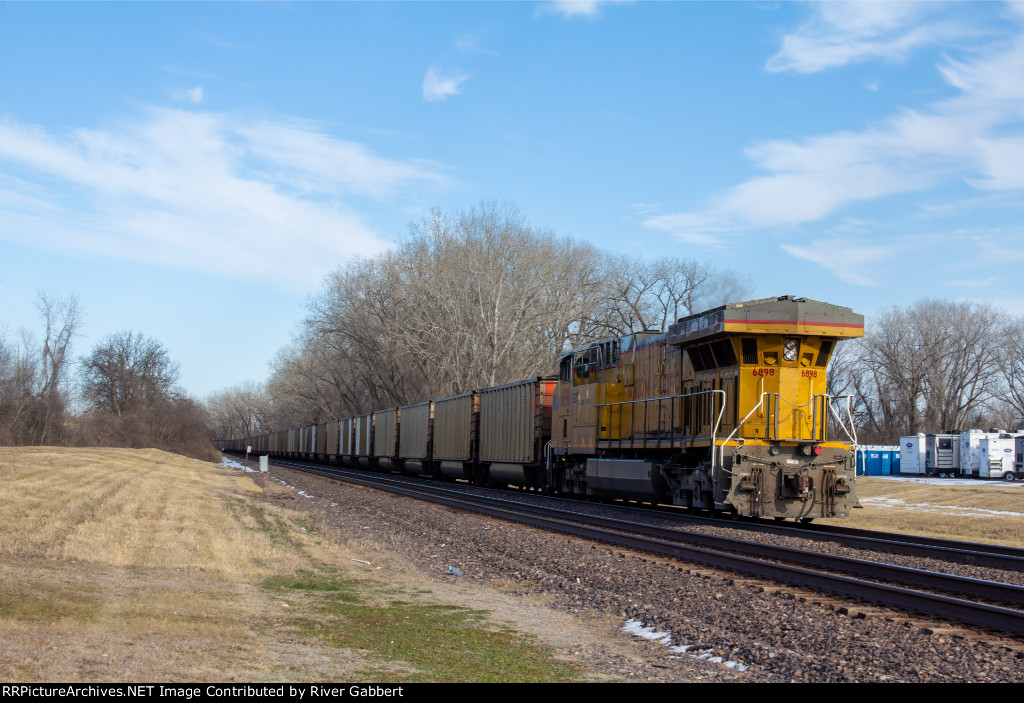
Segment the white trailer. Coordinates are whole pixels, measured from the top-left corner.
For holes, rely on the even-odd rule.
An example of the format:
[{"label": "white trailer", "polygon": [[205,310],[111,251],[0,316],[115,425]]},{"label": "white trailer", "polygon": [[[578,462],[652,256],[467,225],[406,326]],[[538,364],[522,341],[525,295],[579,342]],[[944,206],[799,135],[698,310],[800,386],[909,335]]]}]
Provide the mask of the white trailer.
[{"label": "white trailer", "polygon": [[1024,479],[1024,435],[1015,436],[1015,451],[1014,474],[1013,478],[1004,476],[1005,479],[1009,480]]},{"label": "white trailer", "polygon": [[955,476],[960,472],[960,441],[959,434],[927,434],[925,441],[925,473],[942,477]]},{"label": "white trailer", "polygon": [[925,435],[921,433],[913,436],[900,436],[900,474],[922,475],[926,473],[925,450]]},{"label": "white trailer", "polygon": [[976,477],[980,476],[982,462],[981,458],[980,443],[982,439],[999,438],[1000,432],[985,432],[981,430],[971,429],[960,434],[960,470],[962,475]]},{"label": "white trailer", "polygon": [[1014,457],[1016,448],[1016,439],[1013,435],[1003,434],[1001,436],[982,438],[980,444],[981,461],[978,477],[983,478],[999,478],[1012,481],[1015,477]]}]

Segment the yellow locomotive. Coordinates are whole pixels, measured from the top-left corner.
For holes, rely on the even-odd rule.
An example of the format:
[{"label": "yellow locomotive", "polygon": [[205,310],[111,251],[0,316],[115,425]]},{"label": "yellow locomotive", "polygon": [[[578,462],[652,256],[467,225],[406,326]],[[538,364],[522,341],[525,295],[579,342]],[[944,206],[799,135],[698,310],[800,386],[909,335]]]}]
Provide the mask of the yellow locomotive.
[{"label": "yellow locomotive", "polygon": [[[742,516],[788,518],[806,521],[819,517],[846,517],[855,503],[855,437],[848,399],[831,398],[826,392],[826,367],[838,340],[863,336],[864,317],[845,307],[789,296],[726,305],[681,319],[664,332],[643,332],[581,346],[562,356],[552,411],[551,441],[547,461],[548,479],[556,490],[572,494],[668,503]],[[830,427],[841,436],[826,437]]]}]

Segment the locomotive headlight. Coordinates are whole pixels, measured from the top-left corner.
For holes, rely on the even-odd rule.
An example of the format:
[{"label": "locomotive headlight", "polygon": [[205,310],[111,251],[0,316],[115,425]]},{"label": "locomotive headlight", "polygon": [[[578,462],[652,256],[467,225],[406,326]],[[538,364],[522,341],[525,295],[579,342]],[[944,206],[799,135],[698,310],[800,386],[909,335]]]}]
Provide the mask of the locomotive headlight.
[{"label": "locomotive headlight", "polygon": [[784,343],[783,357],[785,361],[796,361],[798,352],[799,341],[794,338],[787,338]]}]

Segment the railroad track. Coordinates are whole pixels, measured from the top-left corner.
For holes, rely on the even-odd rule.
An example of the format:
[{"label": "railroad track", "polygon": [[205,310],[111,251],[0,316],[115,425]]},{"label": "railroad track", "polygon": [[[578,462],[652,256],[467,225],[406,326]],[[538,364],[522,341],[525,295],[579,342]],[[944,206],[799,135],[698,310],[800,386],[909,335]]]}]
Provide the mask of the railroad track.
[{"label": "railroad track", "polygon": [[[903,555],[924,557],[993,568],[1024,572],[1024,549],[1003,545],[979,543],[896,533],[887,533],[835,525],[820,525],[814,524],[765,526],[742,522],[740,528],[758,531],[768,531],[778,534],[786,534],[807,539],[825,539],[852,547]],[[730,526],[737,526],[735,522],[730,522]],[[714,519],[717,524],[723,521]]]},{"label": "railroad track", "polygon": [[[626,547],[817,590],[989,628],[1019,637],[1024,635],[1024,587],[866,560],[761,544],[747,540],[703,534],[584,513],[577,509],[514,501],[514,497],[468,494],[447,484],[419,481],[387,474],[377,474],[297,461],[272,460],[273,465],[360,485],[606,543]],[[876,551],[889,547],[896,552],[977,564],[987,561],[998,568],[1021,568],[1021,557],[1014,554],[999,554],[983,551],[988,545],[964,543],[965,547],[931,546],[900,540],[888,541],[878,536],[828,534],[828,539],[853,540]],[[798,529],[799,536],[823,538],[824,530],[817,536]]]}]

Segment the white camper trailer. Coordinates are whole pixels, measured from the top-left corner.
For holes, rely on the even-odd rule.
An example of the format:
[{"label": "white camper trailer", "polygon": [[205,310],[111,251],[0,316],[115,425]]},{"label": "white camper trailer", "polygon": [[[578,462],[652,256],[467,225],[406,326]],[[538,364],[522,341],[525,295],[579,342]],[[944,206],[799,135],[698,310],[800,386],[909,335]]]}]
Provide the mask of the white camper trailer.
[{"label": "white camper trailer", "polygon": [[1015,436],[1005,433],[999,436],[983,438],[980,442],[980,459],[979,478],[1000,478],[1013,481],[1015,477],[1014,456],[1016,447]]},{"label": "white camper trailer", "polygon": [[1002,476],[1006,480],[1011,480],[1024,479],[1024,435],[1018,435],[1015,439],[1015,451],[1014,474],[1012,477],[1008,476]]},{"label": "white camper trailer", "polygon": [[926,436],[922,433],[917,435],[900,437],[900,474],[921,475],[926,473],[925,454],[925,440]]},{"label": "white camper trailer", "polygon": [[1001,432],[995,431],[985,432],[981,430],[971,429],[960,434],[960,471],[963,476],[980,476],[982,462],[980,444],[982,439],[999,438]]},{"label": "white camper trailer", "polygon": [[925,473],[942,477],[956,476],[960,470],[960,439],[958,434],[927,434],[925,440]]}]

